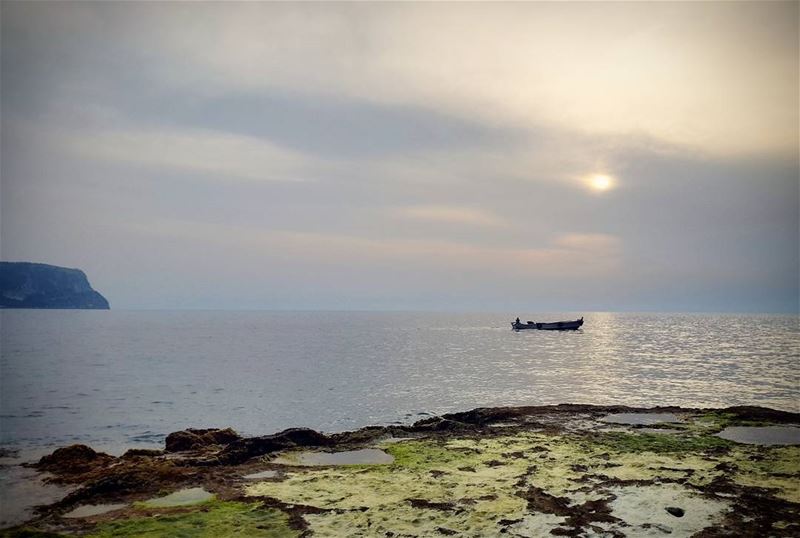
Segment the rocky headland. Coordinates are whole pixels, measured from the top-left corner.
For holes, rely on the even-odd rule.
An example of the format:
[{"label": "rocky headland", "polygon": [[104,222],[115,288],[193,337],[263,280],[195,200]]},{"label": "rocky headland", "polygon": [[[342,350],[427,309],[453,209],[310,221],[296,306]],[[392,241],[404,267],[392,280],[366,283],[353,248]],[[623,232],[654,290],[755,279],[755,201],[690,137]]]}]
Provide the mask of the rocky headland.
[{"label": "rocky headland", "polygon": [[91,287],[85,273],[80,270],[44,264],[24,262],[0,262],[0,308],[65,309],[109,309],[109,304],[105,297]]},{"label": "rocky headland", "polygon": [[300,427],[261,437],[242,437],[230,429],[190,429],[169,434],[163,450],[130,450],[118,458],[78,445],[62,448],[28,465],[55,483],[69,485],[72,491],[59,501],[39,508],[26,524],[0,532],[0,536],[261,536],[268,537],[331,536],[408,537],[412,536],[529,537],[552,536],[698,536],[800,536],[800,415],[758,407],[715,409],[660,408],[642,409],[614,406],[561,405],[540,407],[486,408],[429,418],[407,426],[368,427],[355,431],[328,435]]}]

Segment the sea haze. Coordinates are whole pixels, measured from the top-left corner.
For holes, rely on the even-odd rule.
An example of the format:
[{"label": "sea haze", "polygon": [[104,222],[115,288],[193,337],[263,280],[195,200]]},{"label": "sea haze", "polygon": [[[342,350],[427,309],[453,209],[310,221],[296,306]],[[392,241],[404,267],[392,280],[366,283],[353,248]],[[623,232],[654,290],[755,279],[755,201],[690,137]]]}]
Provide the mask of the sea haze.
[{"label": "sea haze", "polygon": [[[159,445],[167,433],[189,427],[231,427],[246,435],[266,434],[291,426],[305,426],[329,432],[395,422],[408,423],[435,414],[486,406],[574,403],[716,407],[749,404],[800,412],[800,374],[797,369],[800,323],[797,315],[745,315],[585,313],[585,327],[579,332],[511,331],[509,322],[516,315],[371,312],[107,311],[2,311],[2,361],[0,365],[0,444],[33,452],[78,442],[119,454],[125,447]],[[568,313],[520,314],[522,318],[543,321],[576,317]]]}]

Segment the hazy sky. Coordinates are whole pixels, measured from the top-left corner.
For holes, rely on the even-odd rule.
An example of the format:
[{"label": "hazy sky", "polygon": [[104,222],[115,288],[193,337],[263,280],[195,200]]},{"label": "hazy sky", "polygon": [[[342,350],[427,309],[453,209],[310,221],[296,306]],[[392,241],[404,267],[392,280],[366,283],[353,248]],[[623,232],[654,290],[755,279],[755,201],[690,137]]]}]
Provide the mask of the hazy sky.
[{"label": "hazy sky", "polygon": [[82,268],[115,308],[487,309],[512,312],[614,310],[797,311],[799,287],[798,2],[544,3],[86,3],[2,2],[2,257]]}]

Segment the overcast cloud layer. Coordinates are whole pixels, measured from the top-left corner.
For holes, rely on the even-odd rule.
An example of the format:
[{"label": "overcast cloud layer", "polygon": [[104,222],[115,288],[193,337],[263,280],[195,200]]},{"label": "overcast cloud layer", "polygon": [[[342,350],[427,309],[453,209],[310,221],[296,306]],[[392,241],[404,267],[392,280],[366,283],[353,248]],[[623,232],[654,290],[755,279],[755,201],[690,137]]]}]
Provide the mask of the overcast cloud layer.
[{"label": "overcast cloud layer", "polygon": [[[116,308],[490,309],[504,311],[601,310],[797,311],[799,294],[798,3],[343,3],[2,3],[2,259],[35,261],[82,268]],[[591,177],[608,175],[610,189],[592,189]]]}]

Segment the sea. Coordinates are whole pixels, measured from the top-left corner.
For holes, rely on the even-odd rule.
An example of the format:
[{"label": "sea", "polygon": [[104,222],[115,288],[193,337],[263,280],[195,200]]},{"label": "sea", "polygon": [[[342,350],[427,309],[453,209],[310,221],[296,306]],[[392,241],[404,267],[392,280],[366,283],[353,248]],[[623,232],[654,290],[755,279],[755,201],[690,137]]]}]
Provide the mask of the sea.
[{"label": "sea", "polygon": [[702,407],[756,405],[800,412],[800,317],[793,315],[565,312],[519,313],[523,320],[548,321],[585,317],[581,331],[511,331],[515,313],[178,311],[0,310],[0,448],[7,453],[43,454],[63,445],[82,443],[116,455],[134,447],[161,447],[167,433],[187,428],[230,427],[245,435],[261,435],[300,425],[331,433],[371,425],[408,424],[428,416],[480,407],[572,403]]}]

